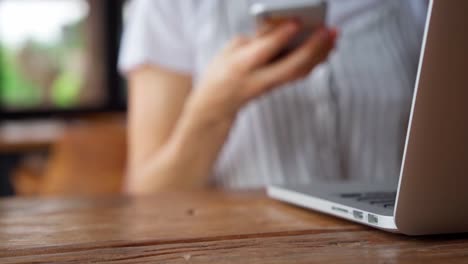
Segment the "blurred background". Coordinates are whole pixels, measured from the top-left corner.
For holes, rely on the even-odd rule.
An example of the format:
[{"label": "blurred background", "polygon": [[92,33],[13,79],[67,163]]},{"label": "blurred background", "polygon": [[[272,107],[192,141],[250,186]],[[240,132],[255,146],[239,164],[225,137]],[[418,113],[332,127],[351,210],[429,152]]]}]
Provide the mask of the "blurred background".
[{"label": "blurred background", "polygon": [[125,117],[126,87],[116,69],[120,36],[125,15],[126,5],[124,0],[0,0],[0,196],[12,196],[89,195],[115,193],[119,192],[125,169]]}]

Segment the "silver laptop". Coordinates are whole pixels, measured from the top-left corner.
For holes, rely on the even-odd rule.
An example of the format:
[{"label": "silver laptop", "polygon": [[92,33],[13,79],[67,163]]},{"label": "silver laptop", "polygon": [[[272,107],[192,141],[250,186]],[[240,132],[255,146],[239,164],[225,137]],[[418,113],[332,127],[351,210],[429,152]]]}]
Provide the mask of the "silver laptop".
[{"label": "silver laptop", "polygon": [[387,184],[375,185],[352,183],[316,183],[309,186],[269,186],[267,190],[270,197],[289,203],[388,231],[414,235],[468,232],[468,15],[468,0],[434,0],[430,2],[412,108],[398,185]]}]

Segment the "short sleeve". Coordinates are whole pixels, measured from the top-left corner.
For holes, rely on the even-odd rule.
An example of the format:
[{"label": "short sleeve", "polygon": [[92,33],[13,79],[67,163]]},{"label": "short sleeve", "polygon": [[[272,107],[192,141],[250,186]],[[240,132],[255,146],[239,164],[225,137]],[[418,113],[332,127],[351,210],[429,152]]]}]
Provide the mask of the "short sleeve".
[{"label": "short sleeve", "polygon": [[187,10],[189,1],[185,0],[133,0],[128,7],[128,14],[122,39],[119,57],[119,71],[124,74],[143,64],[153,64],[184,73],[193,73],[193,59],[192,44],[190,40],[188,27],[190,23]]}]

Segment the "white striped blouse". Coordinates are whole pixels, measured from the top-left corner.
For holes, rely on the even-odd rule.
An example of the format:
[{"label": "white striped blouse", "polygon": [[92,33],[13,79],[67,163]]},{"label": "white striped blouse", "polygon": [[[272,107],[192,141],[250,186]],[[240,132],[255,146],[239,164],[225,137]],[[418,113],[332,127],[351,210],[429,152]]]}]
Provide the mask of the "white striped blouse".
[{"label": "white striped blouse", "polygon": [[[251,103],[241,111],[213,171],[213,182],[219,186],[230,188],[255,188],[271,183],[305,184],[317,179],[333,180],[342,179],[356,179],[370,181],[397,180],[408,119],[411,99],[415,79],[425,17],[424,8],[414,9],[416,0],[330,0],[329,23],[340,28],[340,36],[338,46],[328,61],[317,68],[305,79],[281,88]],[[133,6],[122,44],[120,67],[123,72],[143,63],[153,63],[179,71],[192,73],[196,79],[219,49],[236,34],[251,34],[255,29],[255,23],[247,14],[251,0],[137,0]]]}]

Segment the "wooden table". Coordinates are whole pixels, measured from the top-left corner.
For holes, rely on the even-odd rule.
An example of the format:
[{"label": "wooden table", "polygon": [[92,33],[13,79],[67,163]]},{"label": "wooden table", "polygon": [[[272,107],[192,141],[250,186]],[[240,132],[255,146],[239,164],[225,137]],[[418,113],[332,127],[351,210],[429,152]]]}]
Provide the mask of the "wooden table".
[{"label": "wooden table", "polygon": [[412,263],[468,263],[468,235],[453,235],[415,238],[386,233],[330,217],[296,208],[267,199],[262,193],[170,193],[142,198],[117,197],[113,198],[30,200],[24,199],[0,200],[0,263],[134,263]]}]

